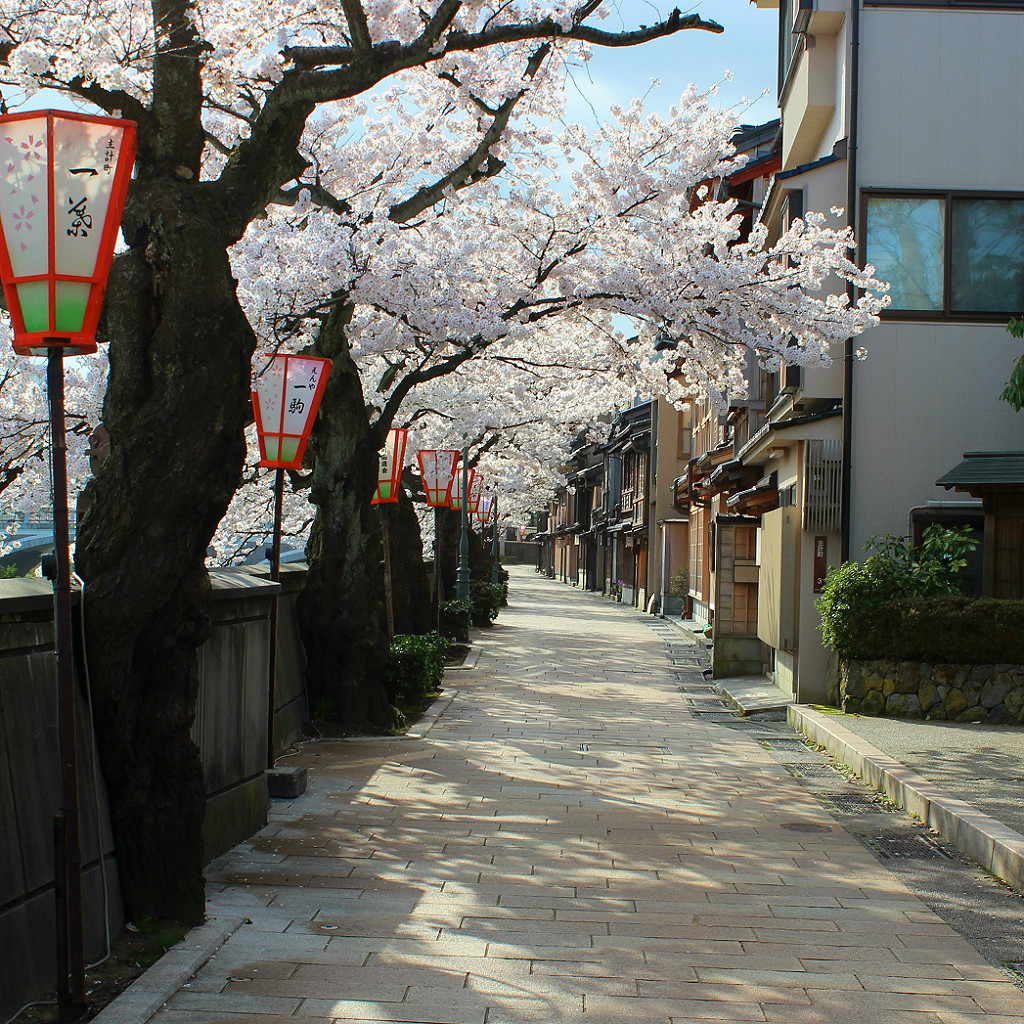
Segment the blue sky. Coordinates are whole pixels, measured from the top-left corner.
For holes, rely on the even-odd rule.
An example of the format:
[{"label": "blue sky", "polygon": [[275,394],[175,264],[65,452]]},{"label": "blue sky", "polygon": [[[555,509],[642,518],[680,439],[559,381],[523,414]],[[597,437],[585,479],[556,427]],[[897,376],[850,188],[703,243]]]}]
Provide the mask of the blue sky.
[{"label": "blue sky", "polygon": [[[775,93],[777,73],[777,11],[756,9],[748,0],[702,0],[686,3],[682,0],[618,0],[618,14],[600,24],[608,29],[631,28],[665,18],[677,4],[683,13],[695,12],[724,26],[725,32],[718,34],[690,30],[637,47],[618,49],[598,47],[588,66],[576,72],[569,88],[569,119],[587,124],[594,122],[588,103],[603,117],[612,103],[624,104],[648,91],[652,77],[662,82],[647,99],[650,108],[665,112],[691,81],[704,89],[723,82],[719,96],[723,107],[743,103],[744,98],[756,101],[749,111],[738,115],[744,123],[760,123],[778,116]],[[732,72],[733,80],[724,84],[726,72]],[[757,99],[766,88],[769,95]]]}]

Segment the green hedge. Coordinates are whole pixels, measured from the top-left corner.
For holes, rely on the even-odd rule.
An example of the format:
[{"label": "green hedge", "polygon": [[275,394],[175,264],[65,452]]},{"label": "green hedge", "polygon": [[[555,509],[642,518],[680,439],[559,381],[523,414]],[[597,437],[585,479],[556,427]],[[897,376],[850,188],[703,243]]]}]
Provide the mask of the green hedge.
[{"label": "green hedge", "polygon": [[506,595],[508,589],[502,584],[493,584],[487,581],[477,580],[471,582],[470,593],[472,608],[472,625],[479,627],[489,627],[497,617]]},{"label": "green hedge", "polygon": [[986,598],[978,599],[962,596],[943,596],[890,602],[875,607],[845,640],[839,653],[844,659],[863,660],[883,660],[961,664],[1024,664],[1024,602]]},{"label": "green hedge", "polygon": [[440,631],[442,635],[457,643],[468,643],[468,636],[473,610],[472,602],[454,599],[440,603]]},{"label": "green hedge", "polygon": [[386,683],[389,699],[393,702],[400,696],[409,699],[421,697],[438,689],[444,672],[445,656],[449,647],[449,639],[434,632],[422,635],[400,635],[395,637],[390,648],[390,654],[386,676]]}]

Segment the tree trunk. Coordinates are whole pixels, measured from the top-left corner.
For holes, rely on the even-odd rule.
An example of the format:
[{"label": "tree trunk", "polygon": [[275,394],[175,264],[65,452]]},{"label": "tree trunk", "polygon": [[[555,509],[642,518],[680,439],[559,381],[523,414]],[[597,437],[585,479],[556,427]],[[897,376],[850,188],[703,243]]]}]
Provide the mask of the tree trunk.
[{"label": "tree trunk", "polygon": [[317,354],[332,358],[333,364],[310,443],[314,461],[310,499],[317,509],[308,544],[309,574],[296,606],[307,657],[307,679],[312,710],[352,729],[388,728],[395,718],[382,681],[388,648],[384,608],[382,553],[379,519],[370,505],[378,472],[377,432],[370,426],[357,368],[350,356],[345,331],[351,315],[351,307],[339,304],[325,321],[315,347]]},{"label": "tree trunk", "polygon": [[88,647],[99,749],[109,794],[122,891],[128,918],[168,917],[195,924],[205,916],[201,832],[206,789],[198,752],[190,737],[198,685],[197,648],[210,632],[205,606],[210,584],[204,565],[207,546],[239,482],[245,454],[243,431],[249,412],[250,359],[256,342],[237,300],[217,210],[195,185],[163,179],[134,184],[123,223],[131,250],[116,259],[106,305],[111,370],[102,418],[110,437],[110,453],[81,497],[75,566],[85,580]]},{"label": "tree trunk", "polygon": [[404,489],[399,488],[400,502],[391,505],[390,530],[393,600],[396,634],[425,634],[436,628],[434,618],[429,579],[423,557],[420,527],[414,504]]}]

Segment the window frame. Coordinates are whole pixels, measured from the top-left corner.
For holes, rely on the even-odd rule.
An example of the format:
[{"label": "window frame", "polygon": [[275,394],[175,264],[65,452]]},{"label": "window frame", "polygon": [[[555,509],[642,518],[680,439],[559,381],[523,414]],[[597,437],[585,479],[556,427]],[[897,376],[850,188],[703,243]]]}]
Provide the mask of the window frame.
[{"label": "window frame", "polygon": [[1024,202],[1024,192],[1015,191],[953,189],[896,189],[871,187],[861,189],[859,195],[857,253],[860,267],[866,263],[868,201],[873,198],[886,199],[939,199],[944,201],[943,222],[942,308],[938,310],[910,310],[886,308],[880,315],[884,321],[914,321],[972,323],[1005,323],[1024,312],[1020,309],[1001,312],[971,311],[964,312],[951,310],[952,281],[951,256],[953,244],[952,231],[953,204],[957,200],[987,200]]}]

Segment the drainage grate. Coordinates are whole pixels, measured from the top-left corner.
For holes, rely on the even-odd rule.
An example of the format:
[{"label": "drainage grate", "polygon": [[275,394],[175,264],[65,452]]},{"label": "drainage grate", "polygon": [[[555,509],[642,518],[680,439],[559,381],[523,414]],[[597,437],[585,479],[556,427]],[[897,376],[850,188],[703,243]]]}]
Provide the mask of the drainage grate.
[{"label": "drainage grate", "polygon": [[826,765],[810,763],[800,763],[796,764],[784,764],[783,767],[796,777],[825,778],[835,780],[837,773],[830,765]]},{"label": "drainage grate", "polygon": [[807,822],[792,822],[780,824],[780,828],[797,833],[820,834],[829,833],[833,831],[833,826]]},{"label": "drainage grate", "polygon": [[1006,972],[1012,976],[1018,983],[1024,983],[1024,962],[1004,962],[1002,966]]},{"label": "drainage grate", "polygon": [[952,860],[952,856],[936,843],[925,836],[901,833],[878,833],[871,835],[860,834],[857,836],[866,846],[883,859],[907,859]]},{"label": "drainage grate", "polygon": [[794,752],[811,752],[811,749],[803,741],[792,739],[772,739],[759,741],[770,750]]},{"label": "drainage grate", "polygon": [[710,722],[730,722],[735,719],[735,715],[727,712],[693,710],[691,713],[695,716]]},{"label": "drainage grate", "polygon": [[878,813],[885,810],[882,806],[870,798],[862,795],[824,793],[816,795],[821,796],[829,805],[832,809],[844,813],[858,814],[869,813]]}]

